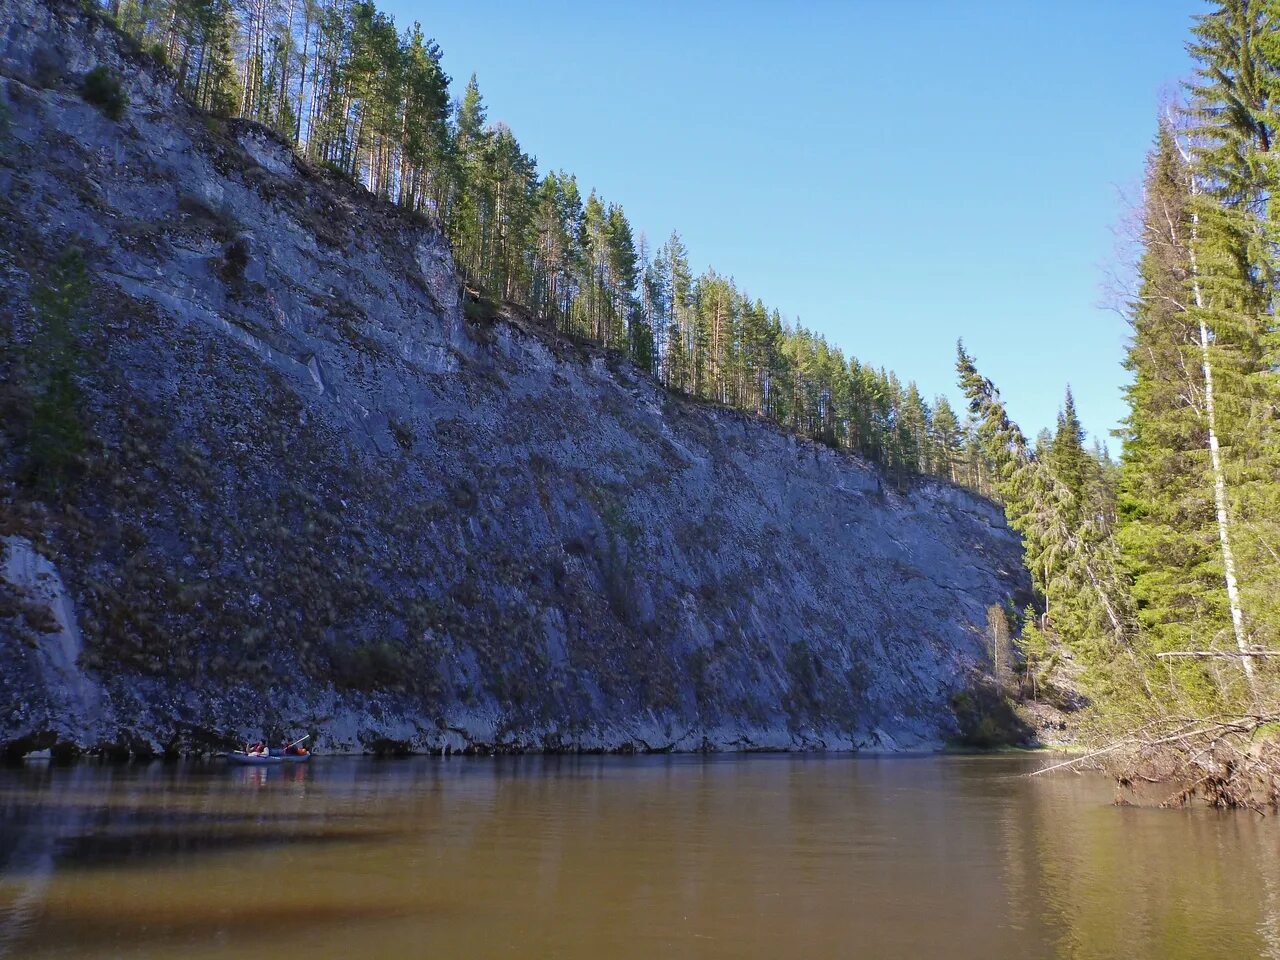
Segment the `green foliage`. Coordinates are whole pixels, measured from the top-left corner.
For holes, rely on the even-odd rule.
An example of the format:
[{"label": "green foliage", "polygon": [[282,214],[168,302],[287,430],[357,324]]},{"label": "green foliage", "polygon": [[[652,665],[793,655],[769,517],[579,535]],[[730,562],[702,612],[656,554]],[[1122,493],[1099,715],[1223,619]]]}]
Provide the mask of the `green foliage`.
[{"label": "green foliage", "polygon": [[983,464],[980,473],[989,491],[1001,497],[1007,502],[1016,498],[1015,473],[1029,460],[1026,439],[1017,425],[1010,420],[998,390],[992,382],[978,373],[973,359],[965,350],[962,342],[957,342],[956,368],[959,386],[968,402],[975,449]]},{"label": "green foliage", "polygon": [[[1125,362],[1134,379],[1126,391],[1131,411],[1125,423],[1119,480],[1119,543],[1146,645],[1153,651],[1193,649],[1198,642],[1218,634],[1228,623],[1214,512],[1206,423],[1202,405],[1187,403],[1187,398],[1203,394],[1198,328],[1186,316],[1194,301],[1191,270],[1192,198],[1190,172],[1179,154],[1173,129],[1162,123],[1148,162],[1139,291],[1129,313],[1134,336]],[[1194,675],[1200,668],[1193,664],[1178,667]]]},{"label": "green foliage", "polygon": [[31,399],[27,475],[29,483],[43,494],[54,496],[62,494],[73,479],[85,442],[81,411],[81,393],[76,380],[82,361],[80,329],[89,293],[89,282],[82,252],[70,247],[58,260],[51,274],[32,296],[37,326],[24,360]]},{"label": "green foliage", "polygon": [[978,373],[974,359],[959,345],[957,351],[957,371],[975,423],[975,444],[986,460],[985,472],[1003,503],[1010,525],[1023,536],[1024,558],[1044,614],[1024,620],[1024,630],[1031,629],[1027,642],[1047,647],[1038,657],[1042,663],[1052,659],[1057,648],[1068,647],[1086,668],[1086,684],[1106,676],[1108,664],[1132,642],[1129,586],[1121,569],[1115,537],[1114,467],[1104,449],[1088,451],[1070,390],[1066,394],[1055,433],[1042,435],[1033,447],[1028,445],[1020,429],[1010,420],[995,385]]},{"label": "green foliage", "polygon": [[113,120],[120,120],[129,101],[127,95],[122,88],[120,78],[105,65],[98,65],[88,72],[83,80],[82,93],[86,101],[100,108],[105,115]]},{"label": "green foliage", "polygon": [[352,182],[356,182],[356,179],[349,169],[331,160],[325,160],[320,165],[323,169],[345,181]]},{"label": "green foliage", "polygon": [[[1228,710],[1244,691],[1255,700],[1275,686],[1269,663],[1260,663],[1260,678],[1245,686],[1238,664],[1196,659],[1156,662],[1152,654],[1232,649],[1238,644],[1274,647],[1280,640],[1280,552],[1280,406],[1277,393],[1276,242],[1278,235],[1270,200],[1275,172],[1268,167],[1280,102],[1280,50],[1274,42],[1280,14],[1273,4],[1228,0],[1197,19],[1189,48],[1197,64],[1181,131],[1165,120],[1148,157],[1139,286],[1130,310],[1133,338],[1126,365],[1133,374],[1119,475],[1117,536],[1141,632],[1136,648],[1145,670],[1131,673],[1158,705],[1206,711]],[[1226,582],[1229,559],[1239,583],[1235,602]]]},{"label": "green foliage", "polygon": [[970,688],[953,694],[951,704],[959,729],[956,745],[985,749],[1004,746],[1024,746],[1034,741],[1033,732],[1018,715],[1009,699],[997,685],[985,679],[976,681]]},{"label": "green foliage", "polygon": [[362,643],[335,643],[329,653],[333,675],[340,684],[352,689],[364,691],[404,689],[412,685],[415,678],[412,672],[417,666],[411,653],[403,646],[385,641],[370,641]]},{"label": "green foliage", "polygon": [[250,252],[247,240],[243,237],[236,237],[229,242],[224,249],[219,273],[229,282],[238,282],[242,280],[250,258]]},{"label": "green foliage", "polygon": [[394,418],[389,418],[388,427],[397,445],[405,452],[411,451],[416,443],[416,435],[411,425],[403,423]]},{"label": "green foliage", "polygon": [[499,315],[497,305],[491,300],[482,296],[466,297],[463,304],[465,317],[473,322],[480,323],[490,323]]},{"label": "green foliage", "polygon": [[958,369],[978,427],[976,435],[1012,524],[1022,533],[1041,612],[1028,611],[1020,640],[1031,673],[1069,647],[1103,716],[1137,719],[1166,711],[1216,712],[1255,707],[1277,695],[1273,664],[1261,661],[1247,684],[1238,660],[1158,659],[1161,652],[1200,653],[1280,643],[1280,354],[1280,330],[1275,319],[1280,271],[1275,253],[1280,234],[1271,201],[1276,177],[1270,162],[1280,109],[1280,7],[1250,0],[1225,0],[1197,20],[1189,48],[1197,65],[1180,131],[1170,119],[1162,123],[1147,162],[1138,283],[1129,313],[1133,336],[1125,363],[1132,376],[1119,466],[1100,448],[1088,452],[1069,391],[1055,431],[1042,436],[1031,449],[1013,442],[998,395],[961,349]]},{"label": "green foliage", "polygon": [[1029,606],[1023,611],[1021,625],[1015,642],[1026,664],[1041,663],[1049,659],[1051,652],[1049,639],[1039,626],[1037,613],[1033,607]]},{"label": "green foliage", "polygon": [[824,702],[823,689],[826,680],[824,660],[815,654],[805,643],[792,643],[786,647],[785,662],[790,681],[786,696],[789,710],[793,715],[813,717],[821,714]]},{"label": "green foliage", "polygon": [[[1195,229],[1188,246],[1195,256],[1195,279],[1201,295],[1190,312],[1204,332],[1203,362],[1211,370],[1215,400],[1213,429],[1221,452],[1215,479],[1225,488],[1226,531],[1239,581],[1239,608],[1243,625],[1241,642],[1272,646],[1280,644],[1280,483],[1280,325],[1275,321],[1280,268],[1275,251],[1280,232],[1273,202],[1276,176],[1272,161],[1280,109],[1280,50],[1275,39],[1280,26],[1280,6],[1251,0],[1227,0],[1197,20],[1190,49],[1198,68],[1190,86],[1188,153]],[[1218,553],[1225,569],[1226,549]]]}]

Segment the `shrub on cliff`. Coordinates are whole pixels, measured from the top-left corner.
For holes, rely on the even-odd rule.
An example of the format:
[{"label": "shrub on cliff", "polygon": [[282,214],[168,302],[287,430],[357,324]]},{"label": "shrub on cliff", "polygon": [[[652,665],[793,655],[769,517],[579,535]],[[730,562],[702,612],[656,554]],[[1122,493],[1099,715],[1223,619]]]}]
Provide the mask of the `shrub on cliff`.
[{"label": "shrub on cliff", "polygon": [[1002,689],[988,679],[982,678],[975,681],[969,689],[955,694],[952,698],[952,707],[960,732],[956,742],[961,746],[986,749],[1002,746],[1017,746],[1029,744],[1034,740],[1034,733],[1019,717]]},{"label": "shrub on cliff", "polygon": [[127,94],[123,91],[119,77],[105,65],[99,65],[88,72],[83,80],[82,95],[86,101],[100,108],[105,115],[114,120],[120,120],[129,101]]},{"label": "shrub on cliff", "polygon": [[79,385],[75,379],[81,356],[79,337],[80,326],[89,295],[89,281],[82,253],[75,247],[62,254],[45,283],[34,292],[32,299],[38,323],[25,359],[27,386],[31,396],[27,468],[29,482],[47,494],[59,494],[69,482],[85,444]]}]

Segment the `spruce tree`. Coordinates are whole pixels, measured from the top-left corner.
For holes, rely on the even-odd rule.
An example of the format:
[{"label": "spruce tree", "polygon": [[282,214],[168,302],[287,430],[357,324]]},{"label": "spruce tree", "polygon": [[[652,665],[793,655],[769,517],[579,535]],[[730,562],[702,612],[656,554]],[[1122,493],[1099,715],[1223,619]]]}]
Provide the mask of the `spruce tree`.
[{"label": "spruce tree", "polygon": [[1045,454],[1057,482],[1063,485],[1070,499],[1062,508],[1068,511],[1063,520],[1074,529],[1082,521],[1087,489],[1092,471],[1088,456],[1083,445],[1085,435],[1076,410],[1073,396],[1068,386],[1065,396],[1063,408],[1058,417],[1056,432]]},{"label": "spruce tree", "polygon": [[[1190,255],[1193,314],[1199,325],[1203,394],[1221,559],[1233,639],[1239,651],[1276,638],[1276,626],[1265,613],[1272,608],[1274,585],[1280,585],[1280,559],[1275,550],[1280,521],[1273,510],[1278,462],[1271,457],[1280,423],[1271,388],[1276,373],[1267,364],[1268,345],[1275,333],[1276,229],[1269,201],[1274,176],[1271,160],[1277,120],[1278,68],[1275,34],[1280,25],[1275,4],[1253,0],[1227,0],[1197,21],[1190,50],[1197,63],[1196,80],[1189,86],[1192,129],[1188,138],[1192,197]],[[1247,656],[1241,661],[1246,677],[1253,683],[1254,663]]]},{"label": "spruce tree", "polygon": [[[1131,580],[1135,611],[1152,651],[1200,650],[1232,628],[1222,573],[1209,455],[1199,331],[1194,312],[1191,265],[1192,199],[1190,174],[1178,150],[1172,129],[1162,122],[1147,163],[1137,295],[1128,309],[1132,335],[1124,363],[1133,378],[1125,393],[1131,410],[1123,426],[1118,501],[1118,537],[1124,565]],[[1180,663],[1173,668],[1199,685],[1203,682],[1198,665]]]},{"label": "spruce tree", "polygon": [[957,342],[957,354],[956,367],[960,388],[968,401],[970,414],[974,421],[977,445],[991,480],[991,492],[1006,498],[1012,493],[1010,485],[1016,467],[1028,458],[1027,441],[1018,427],[1009,418],[999,392],[991,381],[979,374],[972,358],[966,352],[962,342]]}]

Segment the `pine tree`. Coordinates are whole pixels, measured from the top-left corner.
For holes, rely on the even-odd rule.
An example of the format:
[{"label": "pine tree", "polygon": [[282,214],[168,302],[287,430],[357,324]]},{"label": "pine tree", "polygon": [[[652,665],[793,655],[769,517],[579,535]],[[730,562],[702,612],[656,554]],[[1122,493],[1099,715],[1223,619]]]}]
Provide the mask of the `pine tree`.
[{"label": "pine tree", "polygon": [[452,146],[448,128],[449,103],[448,94],[449,79],[442,69],[440,47],[425,38],[420,24],[415,22],[404,40],[404,103],[400,180],[403,205],[416,210],[431,206],[441,218],[445,216],[453,163]]},{"label": "pine tree", "polygon": [[529,283],[526,267],[525,251],[530,247],[533,229],[536,176],[534,163],[521,149],[509,127],[500,123],[489,132],[486,176],[492,208],[485,211],[486,224],[482,232],[487,237],[477,269],[487,288],[503,299],[518,300],[525,298]]},{"label": "pine tree", "polygon": [[485,128],[486,110],[476,77],[473,73],[456,108],[455,139],[458,161],[458,185],[457,198],[448,222],[450,238],[454,245],[456,257],[472,282],[480,282],[490,236],[493,197],[488,172],[490,138]]},{"label": "pine tree", "polygon": [[669,286],[665,301],[668,309],[665,356],[663,362],[663,372],[667,387],[684,392],[692,392],[690,325],[689,320],[690,306],[689,302],[692,283],[687,251],[678,233],[673,231],[659,255],[666,262],[665,273]]},{"label": "pine tree", "polygon": [[603,252],[607,322],[602,343],[607,347],[624,348],[631,352],[641,345],[647,354],[649,347],[643,345],[646,338],[640,331],[635,330],[637,309],[637,286],[639,278],[637,256],[631,227],[621,207],[612,203],[606,211],[603,232]]},{"label": "pine tree", "polygon": [[666,382],[666,358],[670,307],[667,299],[670,287],[669,266],[661,248],[650,258],[648,254],[647,243],[642,235],[640,258],[643,265],[642,290],[642,310],[652,338],[651,361],[650,369],[660,382]]},{"label": "pine tree", "polygon": [[929,443],[931,414],[914,382],[910,382],[903,396],[897,426],[902,438],[903,464],[906,470],[914,475],[932,472],[931,452]]},{"label": "pine tree", "polygon": [[954,483],[958,481],[958,471],[963,458],[964,432],[952,406],[945,396],[939,395],[934,400],[931,428],[931,438],[934,450],[933,459],[935,472]]},{"label": "pine tree", "polygon": [[643,369],[652,374],[657,374],[657,361],[661,348],[661,336],[658,318],[662,284],[655,273],[655,265],[650,253],[646,235],[642,231],[638,240],[636,255],[638,273],[638,298],[634,320],[634,328],[629,335],[629,351],[634,361]]}]

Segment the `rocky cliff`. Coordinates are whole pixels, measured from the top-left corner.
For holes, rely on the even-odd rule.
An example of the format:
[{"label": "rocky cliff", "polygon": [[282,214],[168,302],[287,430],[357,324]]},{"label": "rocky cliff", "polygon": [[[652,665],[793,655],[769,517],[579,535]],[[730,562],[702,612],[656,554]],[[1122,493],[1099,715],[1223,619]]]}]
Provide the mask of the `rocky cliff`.
[{"label": "rocky cliff", "polygon": [[[617,358],[577,347],[521,317],[468,318],[448,245],[433,227],[301,162],[267,131],[198,114],[176,95],[164,72],[96,16],[65,0],[0,0],[0,740],[13,752],[60,745],[146,752],[197,749],[251,733],[312,730],[323,750],[893,748],[935,745],[955,728],[951,699],[984,664],[986,611],[1022,590],[1018,543],[992,504],[944,483],[920,482],[904,493],[887,489],[873,467],[738,414],[673,397]],[[31,353],[45,319],[38,295],[67,249],[82,249],[91,288],[74,352],[86,442],[64,493],[49,494],[31,474]],[[83,76],[100,64],[121,78],[130,103],[117,121],[82,97]]]}]

